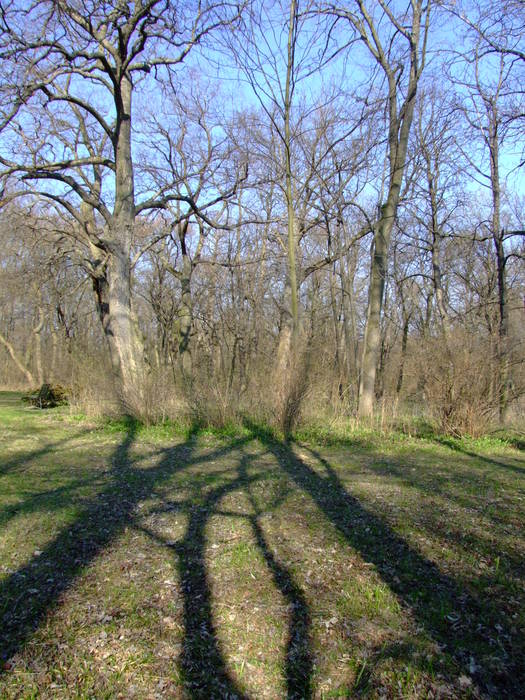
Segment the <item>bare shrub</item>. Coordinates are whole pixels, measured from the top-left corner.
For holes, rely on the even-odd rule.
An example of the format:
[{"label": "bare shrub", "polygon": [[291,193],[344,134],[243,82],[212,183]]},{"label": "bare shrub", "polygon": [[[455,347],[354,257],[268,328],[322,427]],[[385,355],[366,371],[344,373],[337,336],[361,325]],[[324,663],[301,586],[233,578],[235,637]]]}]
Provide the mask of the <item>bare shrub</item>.
[{"label": "bare shrub", "polygon": [[426,409],[431,417],[436,420],[440,430],[449,434],[478,436],[486,432],[496,417],[498,402],[498,387],[494,385],[491,357],[487,347],[468,334],[456,332],[445,344],[443,337],[428,342],[421,352],[421,372]]},{"label": "bare shrub", "polygon": [[71,412],[76,413],[82,413],[91,418],[104,415],[109,416],[118,415],[118,404],[117,397],[114,391],[111,372],[104,367],[95,368],[95,363],[87,361],[75,367],[73,374],[74,380],[71,384],[69,401]]}]

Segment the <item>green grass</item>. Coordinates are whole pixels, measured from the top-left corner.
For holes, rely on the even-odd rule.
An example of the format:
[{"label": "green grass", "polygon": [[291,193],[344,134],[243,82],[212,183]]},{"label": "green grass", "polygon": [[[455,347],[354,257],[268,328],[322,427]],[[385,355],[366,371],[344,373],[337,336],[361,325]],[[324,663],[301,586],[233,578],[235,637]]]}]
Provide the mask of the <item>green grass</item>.
[{"label": "green grass", "polygon": [[425,438],[342,428],[304,430],[287,442],[265,426],[252,424],[220,431],[180,423],[145,427],[133,421],[91,422],[63,408],[41,411],[24,406],[15,394],[0,393],[0,698],[136,698],[163,697],[338,698],[519,697],[525,682],[525,607],[524,564],[525,458],[513,439],[447,440],[427,431]]}]

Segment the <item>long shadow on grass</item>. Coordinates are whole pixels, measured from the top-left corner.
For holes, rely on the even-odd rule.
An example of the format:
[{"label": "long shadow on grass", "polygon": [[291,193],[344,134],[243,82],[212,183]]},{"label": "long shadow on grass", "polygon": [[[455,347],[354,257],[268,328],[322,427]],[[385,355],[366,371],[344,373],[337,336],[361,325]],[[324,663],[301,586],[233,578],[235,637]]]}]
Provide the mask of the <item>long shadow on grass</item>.
[{"label": "long shadow on grass", "polygon": [[[507,487],[511,482],[503,480],[498,463],[490,462],[491,470],[475,465],[465,465],[469,469],[463,469],[463,465],[457,465],[457,459],[451,467],[447,464],[444,470],[422,468],[418,465],[410,468],[411,464],[407,464],[406,458],[400,457],[394,459],[390,457],[386,460],[373,460],[367,468],[367,472],[390,480],[394,479],[405,487],[419,491],[420,493],[440,497],[446,506],[457,512],[459,508],[477,512],[484,521],[485,535],[488,543],[493,542],[494,531],[506,534],[510,512],[502,507],[490,509],[491,502],[488,495],[493,492],[495,498],[499,497],[500,489]],[[432,529],[437,520],[437,529],[450,534],[450,523],[442,510],[434,504],[425,515],[425,519]],[[458,532],[458,542],[464,546],[468,544],[468,532],[461,528]],[[521,484],[515,477],[511,487],[517,492],[524,491],[525,481]],[[471,452],[470,457],[488,460]],[[495,551],[494,556],[501,554]],[[516,502],[516,510],[520,507]]]},{"label": "long shadow on grass", "polygon": [[[269,508],[260,509],[252,494],[249,499],[253,510],[253,515],[220,510],[220,503],[228,495],[240,490],[249,491],[263,476],[260,472],[253,475],[248,475],[248,468],[253,458],[243,452],[236,469],[232,469],[236,476],[202,494],[194,493],[187,500],[153,511],[160,512],[175,510],[186,514],[189,519],[183,539],[174,544],[145,526],[137,526],[155,541],[173,551],[176,556],[177,567],[183,596],[185,630],[181,663],[186,689],[191,698],[247,698],[227,673],[213,620],[212,607],[212,598],[205,560],[205,554],[207,541],[206,530],[210,518],[216,514],[245,519],[250,523],[257,545],[278,589],[289,604],[290,614],[285,663],[285,671],[287,687],[286,696],[289,700],[302,698],[306,700],[311,697],[310,679],[312,664],[309,648],[309,611],[304,596],[294,581],[292,575],[271,551],[259,521],[262,512],[268,512]],[[243,448],[238,441],[234,446]]]},{"label": "long shadow on grass", "polygon": [[62,447],[90,431],[86,430],[83,430],[71,435],[69,435],[63,439],[52,443],[48,443],[38,450],[26,451],[10,460],[0,463],[0,477],[4,476],[15,469],[19,469],[22,465],[31,463],[43,456],[51,453],[58,447]]},{"label": "long shadow on grass", "polygon": [[20,515],[24,515],[50,509],[57,510],[71,505],[75,498],[78,489],[88,485],[94,487],[94,482],[98,480],[102,482],[102,478],[96,476],[76,479],[67,484],[56,488],[29,494],[23,501],[5,506],[4,508],[0,508],[0,529],[13,518]]},{"label": "long shadow on grass", "polygon": [[[525,466],[515,466],[499,460],[479,454],[467,449],[456,441],[456,440],[445,437],[438,437],[433,440],[438,444],[447,447],[454,451],[481,461],[493,467],[500,468],[514,472],[521,476],[525,476]],[[515,449],[523,449],[522,447],[518,447],[514,444]]]},{"label": "long shadow on grass", "polygon": [[21,649],[46,616],[59,602],[60,596],[68,590],[82,570],[94,560],[133,520],[133,512],[138,503],[149,495],[155,486],[167,480],[174,473],[185,466],[192,457],[194,442],[191,438],[184,444],[167,450],[164,457],[156,467],[143,469],[138,467],[138,459],[132,460],[130,452],[137,432],[137,423],[130,421],[123,439],[113,454],[109,482],[99,494],[89,501],[73,524],[65,528],[46,546],[32,557],[30,561],[0,583],[0,660],[7,660]]},{"label": "long shadow on grass", "polygon": [[90,502],[78,519],[69,527],[60,532],[39,554],[35,554],[28,563],[3,581],[0,585],[0,659],[7,660],[20,650],[50,609],[57,603],[59,598],[72,584],[82,568],[91,562],[114,538],[128,518],[134,504],[132,499],[121,497],[121,483],[128,468],[129,452],[135,437],[136,425],[131,423],[122,443],[118,447],[113,457],[112,479],[108,487]]},{"label": "long shadow on grass", "polygon": [[[21,650],[44,619],[60,602],[60,598],[74,583],[85,567],[91,564],[122,532],[127,525],[136,525],[135,507],[170,478],[188,467],[211,462],[250,441],[249,437],[203,455],[196,455],[194,434],[182,445],[160,450],[156,466],[145,468],[138,467],[139,459],[131,457],[131,449],[136,438],[137,425],[130,421],[124,438],[113,454],[110,481],[86,506],[75,522],[61,532],[38,554],[0,584],[0,660],[6,661]],[[236,477],[200,495],[197,477],[191,496],[176,506],[188,513],[189,521],[183,540],[175,545],[164,542],[176,554],[184,601],[185,638],[181,660],[187,694],[193,698],[245,698],[242,692],[228,674],[213,625],[212,600],[205,563],[206,527],[209,517],[218,507],[223,497],[260,479],[260,474],[253,476],[247,474],[248,457],[242,456]],[[292,607],[286,663],[288,698],[310,698],[309,683],[311,664],[308,648],[308,612],[304,598],[287,570],[272,554],[266,542],[256,514],[250,519],[257,543],[277,585]],[[0,672],[9,666],[4,663]]]},{"label": "long shadow on grass", "polygon": [[497,664],[478,668],[474,678],[478,686],[492,697],[516,698],[520,696],[525,683],[525,664],[523,644],[511,646],[499,633],[492,626],[498,622],[497,613],[469,594],[452,578],[444,574],[438,567],[415,550],[382,519],[365,508],[358,500],[347,492],[331,465],[315,451],[310,449],[311,453],[324,468],[325,476],[320,475],[294,453],[292,442],[277,442],[273,436],[259,425],[246,424],[275,456],[282,468],[299,488],[308,493],[323,513],[352,547],[359,551],[365,560],[374,564],[379,574],[435,641],[453,657],[461,673],[471,676],[471,655],[475,658],[480,654],[499,658]]},{"label": "long shadow on grass", "polygon": [[[286,670],[287,696],[289,700],[293,698],[310,698],[312,693],[311,685],[312,663],[309,640],[309,632],[311,623],[309,608],[303,593],[294,580],[292,575],[284,565],[271,551],[260,523],[260,518],[268,509],[259,506],[255,497],[249,489],[249,498],[253,512],[249,519],[255,539],[276,586],[288,603],[288,608],[291,610],[286,651]],[[239,469],[241,476],[246,475],[247,461],[243,456]],[[283,493],[280,500],[285,498]]]}]

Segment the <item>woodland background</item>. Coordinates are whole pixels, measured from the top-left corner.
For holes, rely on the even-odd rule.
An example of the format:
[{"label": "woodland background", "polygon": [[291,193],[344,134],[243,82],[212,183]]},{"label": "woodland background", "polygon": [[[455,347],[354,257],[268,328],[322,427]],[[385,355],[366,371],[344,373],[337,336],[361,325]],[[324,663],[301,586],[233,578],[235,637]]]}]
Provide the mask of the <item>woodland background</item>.
[{"label": "woodland background", "polygon": [[306,2],[203,3],[144,0],[129,3],[61,0],[30,3],[16,1],[0,4],[0,175],[2,183],[0,222],[0,385],[11,388],[63,384],[75,409],[88,414],[128,413],[148,422],[189,419],[221,427],[253,417],[289,432],[301,422],[334,425],[339,421],[377,421],[382,425],[428,423],[445,433],[478,435],[502,425],[522,426],[525,413],[524,120],[525,10],[521,1],[423,2]]}]

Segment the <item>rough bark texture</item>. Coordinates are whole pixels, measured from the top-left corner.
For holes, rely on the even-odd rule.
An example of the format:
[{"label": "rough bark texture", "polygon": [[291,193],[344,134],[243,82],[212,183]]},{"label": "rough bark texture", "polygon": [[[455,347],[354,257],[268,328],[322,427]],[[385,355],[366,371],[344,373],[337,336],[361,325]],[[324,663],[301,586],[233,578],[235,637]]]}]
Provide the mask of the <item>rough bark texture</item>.
[{"label": "rough bark texture", "polygon": [[287,260],[288,266],[283,301],[283,308],[274,375],[274,391],[276,410],[279,416],[279,421],[285,433],[290,432],[297,417],[301,400],[296,371],[299,360],[298,348],[299,330],[299,316],[296,250],[298,237],[297,232],[297,221],[294,199],[292,153],[292,138],[290,122],[294,82],[294,59],[297,25],[297,4],[295,0],[291,0],[290,5],[287,50],[287,67],[283,108],[284,118],[285,190],[287,214]]},{"label": "rough bark texture", "polygon": [[143,347],[138,331],[131,304],[131,288],[129,255],[125,252],[114,250],[113,254],[109,256],[107,270],[107,298],[109,305],[109,315],[107,327],[109,332],[106,336],[109,342],[113,367],[116,377],[115,387],[122,410],[134,415],[142,402],[142,381],[144,377]]}]

